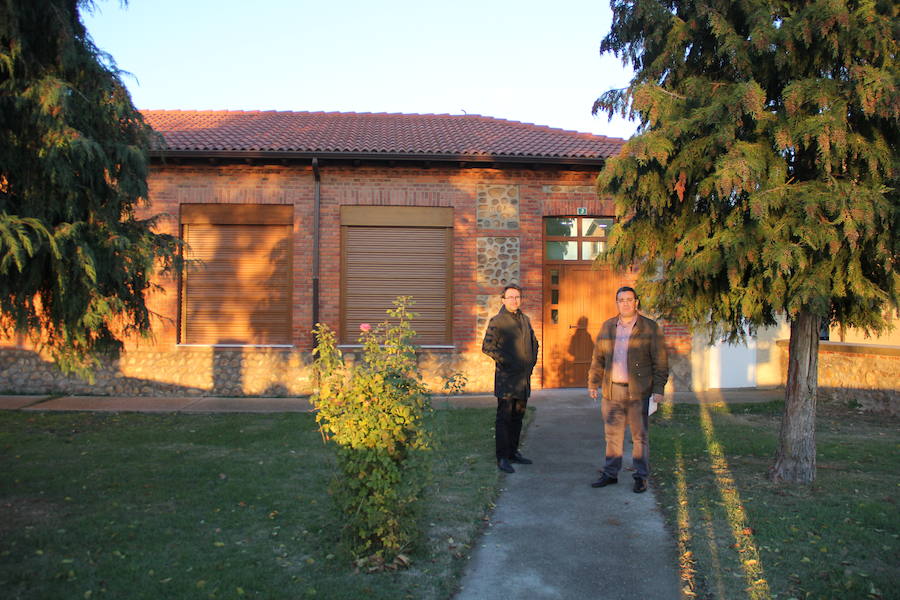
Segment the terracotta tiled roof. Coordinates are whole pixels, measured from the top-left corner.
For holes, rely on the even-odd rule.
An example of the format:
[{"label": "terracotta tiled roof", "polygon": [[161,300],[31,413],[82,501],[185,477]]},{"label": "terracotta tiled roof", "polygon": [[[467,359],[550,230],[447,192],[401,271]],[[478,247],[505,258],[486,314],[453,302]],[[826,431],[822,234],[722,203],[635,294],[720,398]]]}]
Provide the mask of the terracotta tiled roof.
[{"label": "terracotta tiled roof", "polygon": [[289,154],[392,158],[471,159],[597,162],[618,153],[624,140],[475,115],[460,115],[315,112],[237,111],[168,111],[148,110],[142,112],[147,122],[165,138],[167,154]]}]

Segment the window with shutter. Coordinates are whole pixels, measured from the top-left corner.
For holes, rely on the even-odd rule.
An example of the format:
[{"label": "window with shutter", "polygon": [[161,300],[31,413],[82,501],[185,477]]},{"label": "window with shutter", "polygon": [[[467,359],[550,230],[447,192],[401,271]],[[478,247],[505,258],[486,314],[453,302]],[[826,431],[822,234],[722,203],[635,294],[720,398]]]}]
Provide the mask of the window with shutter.
[{"label": "window with shutter", "polygon": [[188,246],[185,252],[186,264],[181,289],[180,341],[185,344],[218,345],[291,345],[291,255],[292,207],[279,205],[183,205],[181,217],[182,237]]},{"label": "window with shutter", "polygon": [[412,309],[418,315],[411,323],[417,334],[416,343],[422,345],[448,345],[452,343],[452,292],[452,208],[388,207],[368,207],[344,207],[342,211],[342,237],[343,257],[341,342],[349,344],[357,343],[361,323],[380,323],[387,318],[386,313],[397,296],[412,296],[415,303]]}]

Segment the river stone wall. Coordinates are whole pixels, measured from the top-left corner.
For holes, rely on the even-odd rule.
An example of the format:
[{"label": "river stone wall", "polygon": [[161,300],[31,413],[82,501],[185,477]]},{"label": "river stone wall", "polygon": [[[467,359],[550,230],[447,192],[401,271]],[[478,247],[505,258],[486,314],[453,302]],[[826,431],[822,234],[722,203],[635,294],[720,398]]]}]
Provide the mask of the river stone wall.
[{"label": "river stone wall", "polygon": [[500,289],[508,284],[519,284],[520,274],[520,245],[518,237],[510,236],[502,237],[478,237],[476,241],[477,256],[476,275],[478,284],[484,287]]},{"label": "river stone wall", "polygon": [[[835,403],[857,407],[863,412],[893,416],[900,416],[900,347],[820,341],[818,368],[818,401],[824,403]],[[782,339],[777,345],[781,348],[782,374],[782,385],[786,384],[788,365],[788,342]]]},{"label": "river stone wall", "polygon": [[479,229],[503,229],[514,230],[519,228],[519,185],[479,185],[477,191],[477,225]]}]

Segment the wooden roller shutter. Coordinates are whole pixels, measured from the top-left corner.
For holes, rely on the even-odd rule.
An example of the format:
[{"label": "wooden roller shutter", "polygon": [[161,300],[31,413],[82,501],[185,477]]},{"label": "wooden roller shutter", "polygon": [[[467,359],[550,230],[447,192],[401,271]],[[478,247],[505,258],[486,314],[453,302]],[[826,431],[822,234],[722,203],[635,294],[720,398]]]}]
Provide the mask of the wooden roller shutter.
[{"label": "wooden roller shutter", "polygon": [[451,253],[452,229],[435,227],[380,227],[350,226],[344,228],[343,246],[344,250],[342,343],[357,343],[360,323],[379,323],[387,319],[386,310],[393,308],[393,302],[397,296],[411,295],[416,304],[411,309],[419,315],[411,323],[417,334],[416,343],[423,345],[442,345],[451,343]]},{"label": "wooden roller shutter", "polygon": [[182,235],[189,248],[186,254],[188,265],[184,274],[182,292],[181,343],[194,344],[278,345],[291,343],[291,224],[235,224],[216,222],[230,219],[216,218],[198,218],[194,215],[191,222],[182,224]]}]

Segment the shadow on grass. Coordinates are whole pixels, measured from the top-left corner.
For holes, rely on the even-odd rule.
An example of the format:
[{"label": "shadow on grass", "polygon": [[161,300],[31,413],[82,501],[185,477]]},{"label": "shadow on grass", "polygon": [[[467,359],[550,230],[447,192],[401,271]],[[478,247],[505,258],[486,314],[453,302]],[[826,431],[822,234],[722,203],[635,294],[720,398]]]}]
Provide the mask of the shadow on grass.
[{"label": "shadow on grass", "polygon": [[895,566],[900,560],[894,492],[900,482],[900,461],[895,450],[899,439],[895,421],[861,416],[839,407],[819,410],[817,438],[818,479],[812,486],[789,486],[770,482],[764,477],[775,453],[783,402],[746,405],[664,405],[651,429],[657,497],[679,545],[681,574],[686,598],[762,598],[807,597],[886,598],[896,593],[899,580]]}]

